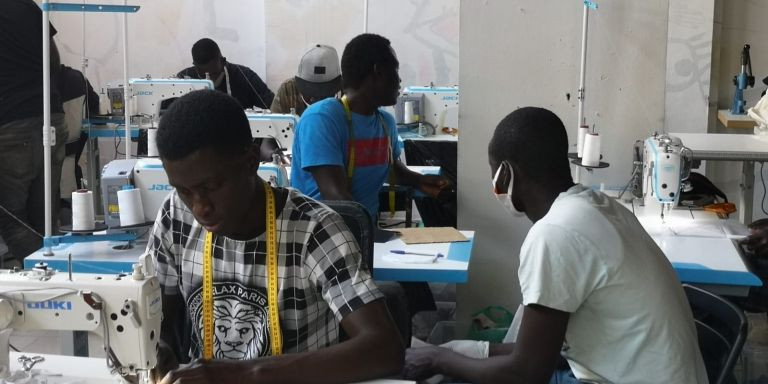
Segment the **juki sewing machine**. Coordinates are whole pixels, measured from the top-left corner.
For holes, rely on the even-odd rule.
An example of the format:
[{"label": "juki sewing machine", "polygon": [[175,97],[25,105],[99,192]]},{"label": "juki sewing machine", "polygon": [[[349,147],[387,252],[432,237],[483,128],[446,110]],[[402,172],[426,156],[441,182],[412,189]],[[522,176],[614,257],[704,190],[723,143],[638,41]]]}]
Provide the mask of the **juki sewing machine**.
[{"label": "juki sewing machine", "polygon": [[[148,371],[157,363],[157,350],[160,336],[162,316],[161,288],[156,277],[146,276],[140,265],[136,263],[133,274],[123,275],[70,274],[58,272],[41,265],[31,270],[0,270],[0,383],[24,375],[24,372],[9,372],[9,338],[13,330],[48,330],[85,331],[102,337],[107,366],[113,374],[137,376],[140,380],[146,380]],[[30,365],[25,364],[25,368],[31,369]]]},{"label": "juki sewing machine", "polygon": [[661,219],[664,219],[665,211],[669,211],[677,205],[683,184],[690,174],[692,162],[692,152],[682,144],[681,140],[676,137],[665,134],[655,134],[644,141],[642,185],[643,197],[643,203],[648,206],[660,205]]}]

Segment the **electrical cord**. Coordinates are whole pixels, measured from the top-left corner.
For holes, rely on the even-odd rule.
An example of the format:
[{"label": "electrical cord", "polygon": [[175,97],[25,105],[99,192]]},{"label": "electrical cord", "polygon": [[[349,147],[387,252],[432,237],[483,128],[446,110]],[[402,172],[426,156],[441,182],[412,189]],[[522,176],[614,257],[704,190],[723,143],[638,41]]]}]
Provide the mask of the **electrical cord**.
[{"label": "electrical cord", "polygon": [[1,210],[6,214],[23,226],[30,231],[42,239],[44,239],[44,236],[32,228],[25,222],[24,221],[13,214],[8,210],[1,204],[0,205],[0,210]]},{"label": "electrical cord", "polygon": [[[254,86],[251,83],[238,64],[233,64],[238,70],[241,74],[254,93],[261,102],[265,109],[269,109],[271,105],[267,105],[266,103],[261,97]],[[227,64],[226,60],[225,62],[225,66]]]}]

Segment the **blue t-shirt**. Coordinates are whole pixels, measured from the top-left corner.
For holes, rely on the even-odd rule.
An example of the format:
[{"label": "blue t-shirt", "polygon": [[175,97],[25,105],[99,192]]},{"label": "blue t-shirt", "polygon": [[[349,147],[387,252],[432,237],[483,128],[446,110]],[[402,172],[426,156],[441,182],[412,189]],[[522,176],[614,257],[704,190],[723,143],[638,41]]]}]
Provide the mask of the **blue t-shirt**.
[{"label": "blue t-shirt", "polygon": [[[303,113],[296,129],[292,153],[291,185],[312,198],[323,200],[320,191],[308,168],[316,166],[341,166],[346,174],[348,154],[349,129],[343,106],[338,99],[330,98],[313,104]],[[395,121],[392,115],[379,109],[376,114],[369,116],[352,113],[355,142],[355,165],[351,191],[356,201],[364,205],[374,218],[378,216],[379,202],[378,194],[382,186],[387,180],[389,165],[389,149],[387,145],[387,134],[393,147],[393,158],[397,160],[402,150],[402,143],[399,139]]]}]

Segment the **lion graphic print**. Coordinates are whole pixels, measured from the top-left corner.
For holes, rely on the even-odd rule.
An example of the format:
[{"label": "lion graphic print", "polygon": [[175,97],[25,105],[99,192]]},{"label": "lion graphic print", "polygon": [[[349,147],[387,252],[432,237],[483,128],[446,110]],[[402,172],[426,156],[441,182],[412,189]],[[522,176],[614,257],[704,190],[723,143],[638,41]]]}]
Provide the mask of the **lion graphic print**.
[{"label": "lion graphic print", "polygon": [[[261,290],[246,287],[238,283],[213,283],[213,315],[214,321],[213,356],[217,359],[223,359],[242,360],[271,355],[270,330],[268,318],[268,303],[266,293]],[[202,295],[202,288],[194,291],[189,297],[187,305],[192,322],[196,324],[199,340],[203,340]]]}]

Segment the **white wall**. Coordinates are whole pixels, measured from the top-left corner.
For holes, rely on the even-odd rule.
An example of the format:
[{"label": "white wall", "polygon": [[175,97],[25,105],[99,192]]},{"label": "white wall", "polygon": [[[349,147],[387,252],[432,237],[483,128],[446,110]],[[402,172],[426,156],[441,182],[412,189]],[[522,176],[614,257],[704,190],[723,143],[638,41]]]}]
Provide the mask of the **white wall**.
[{"label": "white wall", "polygon": [[[459,224],[461,228],[478,230],[470,275],[470,284],[458,287],[458,316],[465,325],[471,313],[489,304],[503,304],[513,309],[520,299],[516,272],[518,251],[529,225],[525,219],[514,219],[503,213],[489,191],[490,171],[487,164],[487,144],[498,121],[515,108],[532,105],[550,108],[563,119],[569,131],[570,142],[574,143],[577,114],[576,92],[578,85],[581,20],[581,2],[556,0],[488,0],[461,2],[460,23],[460,55],[462,98],[460,109],[461,137],[459,143]],[[668,3],[664,0],[641,1],[598,1],[600,7],[590,20],[589,60],[586,115],[604,137],[604,154],[612,166],[584,178],[588,185],[602,180],[613,186],[624,184],[631,171],[631,145],[635,140],[663,127]]]},{"label": "white wall", "polygon": [[[265,70],[264,0],[228,0],[225,7],[213,0],[135,0],[128,3],[142,6],[138,13],[129,14],[129,77],[140,77],[150,74],[154,77],[167,77],[192,64],[190,49],[193,43],[204,36],[216,40],[228,61],[249,66],[261,75]],[[77,69],[81,68],[83,55],[89,59],[86,75],[96,87],[102,87],[109,83],[122,82],[123,74],[122,15],[102,13],[60,13],[52,13],[51,19],[58,32],[56,40],[64,63]],[[110,0],[101,3],[123,4],[122,1]]]},{"label": "white wall", "polygon": [[[459,0],[369,0],[368,32],[380,34],[390,39],[401,63],[400,72],[403,86],[427,84],[431,81],[438,85],[452,85],[458,83],[458,18]],[[290,0],[286,1],[267,1],[266,6],[267,44],[268,57],[266,82],[274,91],[286,79],[295,75],[300,58],[312,45],[320,43],[334,46],[341,57],[345,45],[351,38],[363,32],[363,0]]]},{"label": "white wall", "polygon": [[718,98],[712,96],[711,79],[713,75],[712,66],[712,48],[715,31],[714,18],[715,0],[669,0],[668,40],[666,56],[665,132],[692,133],[706,133],[710,124],[710,116],[713,122]]},{"label": "white wall", "polygon": [[[274,92],[285,78],[294,76],[301,56],[313,44],[322,43],[334,46],[341,56],[344,46],[350,39],[363,31],[363,0],[287,0],[283,1],[213,0],[136,0],[129,3],[142,6],[138,13],[129,15],[129,77],[139,77],[148,74],[158,77],[174,74],[191,64],[190,46],[201,37],[209,37],[218,42],[224,55],[229,61],[251,67],[261,76]],[[458,84],[458,20],[459,0],[401,0],[379,1],[371,0],[369,6],[369,32],[380,34],[390,39],[400,59],[403,85],[423,85],[432,81],[439,85]],[[52,21],[59,31],[57,38],[63,62],[80,70],[83,55],[90,60],[86,75],[97,87],[122,80],[122,16],[112,14],[53,13]],[[123,4],[118,0],[106,0],[101,3]]]}]

